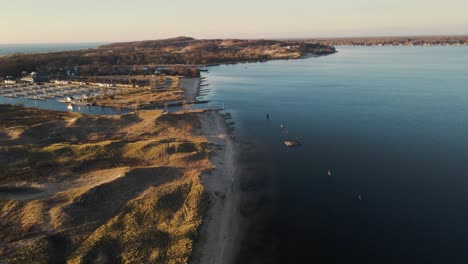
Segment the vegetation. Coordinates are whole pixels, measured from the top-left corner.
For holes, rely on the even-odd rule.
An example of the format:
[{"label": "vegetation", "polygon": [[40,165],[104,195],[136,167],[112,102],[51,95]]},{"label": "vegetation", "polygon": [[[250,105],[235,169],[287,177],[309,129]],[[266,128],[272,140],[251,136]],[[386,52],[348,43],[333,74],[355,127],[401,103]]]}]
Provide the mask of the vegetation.
[{"label": "vegetation", "polygon": [[[153,72],[159,65],[203,65],[224,63],[260,61],[275,59],[297,58],[309,54],[317,55],[335,53],[335,48],[328,46],[297,41],[257,40],[198,40],[186,37],[180,37],[171,39],[109,44],[95,49],[37,54],[17,54],[0,58],[0,77],[11,76],[19,77],[23,71],[35,71],[51,75],[62,75],[69,69],[78,69],[79,75],[86,76],[96,75],[137,74],[147,74]],[[179,66],[167,69],[170,73],[188,76],[197,75],[198,71],[193,71],[193,68]]]},{"label": "vegetation", "polygon": [[[10,106],[0,106],[2,125],[0,129],[0,210],[0,263],[188,263],[206,205],[206,193],[199,176],[213,167],[209,160],[210,147],[206,139],[198,135],[200,124],[197,112],[164,113],[160,111],[141,111],[120,116],[89,116]],[[38,119],[20,118],[29,114],[37,115]],[[12,134],[19,126],[21,131]]]},{"label": "vegetation", "polygon": [[17,126],[29,126],[34,124],[43,123],[53,120],[65,120],[80,116],[76,113],[65,112],[45,111],[34,108],[25,108],[24,107],[22,111],[18,111],[19,107],[10,105],[0,105],[0,130]]},{"label": "vegetation", "polygon": [[120,93],[115,95],[105,95],[86,100],[94,105],[118,107],[138,108],[138,109],[162,104],[166,102],[175,102],[180,101],[184,98],[183,91],[179,84],[179,77],[166,76],[164,77],[159,77],[157,81],[148,86],[143,89],[132,89],[127,92]]},{"label": "vegetation", "polygon": [[434,45],[468,45],[468,36],[429,36],[407,37],[360,37],[340,38],[320,39],[316,39],[304,40],[305,42],[320,43],[324,45],[341,45],[364,46],[384,45],[399,46],[411,46]]}]

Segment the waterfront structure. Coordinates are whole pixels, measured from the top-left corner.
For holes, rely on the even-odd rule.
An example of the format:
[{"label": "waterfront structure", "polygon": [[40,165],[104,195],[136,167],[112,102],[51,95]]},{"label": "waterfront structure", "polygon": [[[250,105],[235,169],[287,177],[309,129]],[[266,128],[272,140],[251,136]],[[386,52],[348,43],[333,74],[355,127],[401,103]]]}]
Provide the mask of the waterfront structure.
[{"label": "waterfront structure", "polygon": [[41,74],[39,74],[35,72],[31,72],[31,74],[20,79],[21,82],[27,84],[31,84],[41,82],[47,82],[49,81],[49,77]]},{"label": "waterfront structure", "polygon": [[23,83],[27,83],[31,84],[35,82],[34,76],[27,76],[22,78],[19,80]]},{"label": "waterfront structure", "polygon": [[55,84],[64,85],[70,84],[70,82],[65,80],[54,80],[54,82]]},{"label": "waterfront structure", "polygon": [[15,84],[18,82],[16,80],[8,79],[3,81],[5,82],[3,83],[8,84]]}]

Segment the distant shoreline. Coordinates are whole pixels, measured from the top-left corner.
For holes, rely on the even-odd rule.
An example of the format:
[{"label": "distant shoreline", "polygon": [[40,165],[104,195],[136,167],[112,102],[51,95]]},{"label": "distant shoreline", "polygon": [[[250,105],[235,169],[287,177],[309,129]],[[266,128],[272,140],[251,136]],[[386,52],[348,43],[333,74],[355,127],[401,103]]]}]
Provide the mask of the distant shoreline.
[{"label": "distant shoreline", "polygon": [[102,42],[81,43],[76,43],[32,43],[20,44],[22,43],[14,44],[15,43],[8,44],[0,44],[0,57],[2,57],[19,54],[23,55],[42,54],[47,54],[57,52],[62,52],[80,50],[84,50],[89,49],[96,48],[102,45],[109,44],[106,42]]},{"label": "distant shoreline", "polygon": [[[424,44],[431,44],[431,46],[446,46],[444,45],[434,45],[433,42],[447,42],[448,46],[458,46],[457,42],[462,41],[459,45],[462,46],[468,45],[468,35],[447,35],[419,36],[416,35],[412,36],[389,36],[351,37],[307,38],[277,38],[274,40],[289,40],[313,42],[323,44],[335,46],[377,46],[385,42],[404,41],[408,40],[417,41],[423,41],[423,44],[418,44],[414,46],[424,46]],[[111,42],[90,42],[88,43],[79,42],[75,43],[10,43],[0,44],[0,57],[18,54],[24,55],[41,54],[45,54],[57,52],[76,51],[97,48],[103,45],[111,44]],[[391,43],[385,46],[399,46],[399,44]],[[12,51],[5,52],[4,49],[9,49]],[[61,49],[60,47],[71,47],[69,48]],[[26,48],[35,50],[23,50]],[[119,43],[126,43],[124,42],[116,42]]]},{"label": "distant shoreline", "polygon": [[318,38],[302,39],[306,42],[317,43],[324,45],[337,46],[464,46],[468,45],[468,36],[397,36],[393,37],[360,37],[338,38]]}]

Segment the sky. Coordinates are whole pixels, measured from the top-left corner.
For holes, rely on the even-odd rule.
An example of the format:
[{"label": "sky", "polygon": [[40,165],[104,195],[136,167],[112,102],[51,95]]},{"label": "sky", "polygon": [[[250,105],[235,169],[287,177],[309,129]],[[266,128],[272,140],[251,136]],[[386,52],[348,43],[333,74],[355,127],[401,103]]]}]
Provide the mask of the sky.
[{"label": "sky", "polygon": [[0,0],[0,43],[57,43],[80,42],[112,42],[157,39],[181,36],[188,36],[198,38],[316,38],[339,37],[432,35],[468,35],[468,0],[351,0],[235,0],[230,1],[216,0],[85,0]]}]

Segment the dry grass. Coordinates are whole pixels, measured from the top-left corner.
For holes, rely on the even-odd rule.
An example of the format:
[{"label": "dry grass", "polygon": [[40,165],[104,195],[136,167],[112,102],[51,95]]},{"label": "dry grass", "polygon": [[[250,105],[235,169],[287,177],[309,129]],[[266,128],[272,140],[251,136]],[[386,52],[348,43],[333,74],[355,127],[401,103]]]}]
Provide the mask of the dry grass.
[{"label": "dry grass", "polygon": [[53,120],[67,120],[79,116],[79,114],[75,113],[64,112],[48,111],[43,111],[38,109],[32,108],[24,108],[22,111],[18,112],[18,107],[10,105],[0,105],[0,131],[7,128],[26,126],[28,126],[40,123],[44,123]]},{"label": "dry grass", "polygon": [[[213,168],[208,158],[210,150],[207,140],[197,134],[200,123],[195,113],[176,113],[164,114],[159,111],[143,111],[120,116],[84,116],[76,114],[67,115],[58,112],[2,106],[9,121],[2,131],[21,126],[15,133],[4,133],[4,138],[0,138],[0,230],[0,263],[48,263],[52,262],[87,263],[187,263],[191,255],[192,247],[206,204],[205,190],[200,181],[200,174]],[[15,118],[15,116],[25,116],[33,112],[42,118]]]},{"label": "dry grass", "polygon": [[93,104],[104,106],[140,108],[167,102],[179,101],[183,99],[183,90],[179,86],[179,77],[168,76],[163,78],[162,81],[158,81],[156,87],[145,87],[114,95],[110,96],[101,96],[94,99],[90,100]]},{"label": "dry grass", "polygon": [[97,260],[96,262],[155,263],[187,263],[189,258],[197,228],[201,223],[203,209],[199,206],[203,204],[204,194],[204,189],[199,180],[198,176],[193,175],[164,185],[150,188],[139,197],[125,206],[122,211],[107,222],[86,239],[70,258],[70,263],[87,263]]}]

